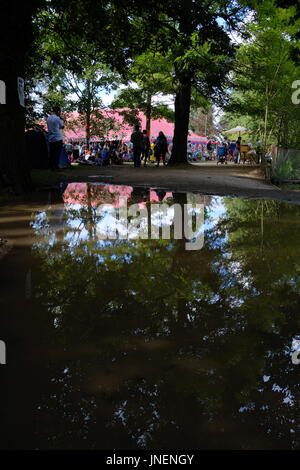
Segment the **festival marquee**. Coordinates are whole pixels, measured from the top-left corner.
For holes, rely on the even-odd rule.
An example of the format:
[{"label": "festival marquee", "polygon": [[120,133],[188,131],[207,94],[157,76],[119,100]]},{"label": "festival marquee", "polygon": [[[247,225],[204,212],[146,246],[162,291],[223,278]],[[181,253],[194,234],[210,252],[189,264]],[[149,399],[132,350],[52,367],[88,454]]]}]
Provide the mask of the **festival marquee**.
[{"label": "festival marquee", "polygon": [[[123,116],[119,112],[120,110],[106,110],[101,112],[107,117],[113,117],[117,122],[119,129],[115,130],[109,131],[106,137],[109,140],[123,140],[125,143],[130,141],[130,137],[133,130],[132,126],[131,126],[125,122]],[[161,130],[167,138],[168,142],[172,142],[174,131],[174,123],[169,122],[165,119],[152,119],[151,124],[150,140],[154,141]],[[81,141],[85,140],[85,129],[80,127],[77,128],[67,129],[64,132],[65,139],[75,141]],[[192,143],[203,144],[207,143],[208,139],[204,136],[200,136],[189,130],[188,141]],[[142,129],[146,129],[146,117],[143,112],[139,112],[138,116],[140,120]],[[78,113],[74,112],[69,114],[67,120],[70,121],[76,121],[78,118]],[[92,136],[90,140],[95,142],[100,140],[100,138],[96,136]]]}]

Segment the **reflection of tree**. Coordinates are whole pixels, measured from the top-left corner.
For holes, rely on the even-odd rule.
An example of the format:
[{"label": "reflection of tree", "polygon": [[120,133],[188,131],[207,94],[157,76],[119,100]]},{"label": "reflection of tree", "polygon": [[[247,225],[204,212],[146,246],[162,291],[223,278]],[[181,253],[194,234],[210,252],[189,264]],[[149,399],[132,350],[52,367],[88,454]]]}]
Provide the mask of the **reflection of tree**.
[{"label": "reflection of tree", "polygon": [[[267,204],[264,208],[264,240],[261,252],[261,210],[260,201],[228,200],[224,202],[230,217],[224,216],[207,232],[204,249],[197,252],[185,252],[183,240],[167,240],[97,241],[88,229],[93,220],[93,213],[80,213],[81,222],[89,234],[87,240],[73,238],[72,217],[78,219],[78,213],[68,209],[63,238],[50,244],[43,242],[43,234],[36,246],[36,255],[40,261],[41,275],[36,294],[47,307],[53,323],[52,339],[58,361],[50,360],[48,366],[52,381],[41,403],[40,420],[53,416],[45,428],[46,436],[41,435],[41,446],[58,447],[134,448],[138,447],[165,448],[299,448],[299,428],[298,381],[288,353],[292,337],[299,332],[297,318],[299,307],[299,243],[296,236],[299,224],[289,222],[299,210],[287,205]],[[174,202],[185,204],[187,195],[173,194]],[[205,217],[211,218],[211,205]],[[133,193],[132,201],[141,196]],[[50,434],[52,441],[44,440]]]}]

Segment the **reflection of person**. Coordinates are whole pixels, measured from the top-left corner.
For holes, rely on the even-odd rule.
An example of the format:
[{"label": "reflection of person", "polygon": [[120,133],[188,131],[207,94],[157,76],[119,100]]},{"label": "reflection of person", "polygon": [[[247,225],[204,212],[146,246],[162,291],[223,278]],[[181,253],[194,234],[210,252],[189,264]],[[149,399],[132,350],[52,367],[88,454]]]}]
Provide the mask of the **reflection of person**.
[{"label": "reflection of person", "polygon": [[157,195],[160,202],[162,202],[166,194],[166,192],[162,190],[156,189],[155,191]]},{"label": "reflection of person", "polygon": [[62,149],[63,141],[62,130],[64,127],[64,122],[60,116],[61,111],[59,107],[55,107],[50,115],[47,120],[48,134],[49,147],[50,161],[50,167],[52,171],[58,170],[59,164],[59,157]]},{"label": "reflection of person", "polygon": [[149,198],[149,189],[140,188],[138,187],[134,187],[131,193],[130,200],[130,202],[135,203],[148,202]]},{"label": "reflection of person", "polygon": [[144,135],[140,130],[140,129],[139,125],[135,125],[135,130],[131,135],[131,141],[133,145],[133,151],[134,167],[140,167],[141,163],[141,155],[144,149]]}]

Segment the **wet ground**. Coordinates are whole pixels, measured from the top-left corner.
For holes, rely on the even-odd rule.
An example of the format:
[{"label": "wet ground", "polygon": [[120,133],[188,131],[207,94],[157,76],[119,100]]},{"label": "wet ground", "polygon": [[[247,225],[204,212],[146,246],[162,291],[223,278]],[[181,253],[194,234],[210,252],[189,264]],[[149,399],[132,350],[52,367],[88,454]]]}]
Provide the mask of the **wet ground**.
[{"label": "wet ground", "polygon": [[[300,449],[299,402],[300,365],[292,364],[291,353],[300,334],[300,209],[299,205],[274,201],[197,195],[154,188],[78,183],[61,185],[60,189],[39,193],[26,202],[0,208],[0,238],[6,240],[0,263],[0,304],[1,318],[0,339],[6,342],[8,364],[0,366],[0,446],[4,449],[281,449]],[[112,224],[111,211],[120,209],[125,199],[130,207],[134,202],[147,215],[153,206],[163,202],[171,209],[172,205],[199,204],[204,217],[199,233],[204,237],[199,249],[186,250],[186,239],[153,239],[137,237],[105,240],[99,234]],[[111,205],[107,212],[100,212],[103,203]]]},{"label": "wet ground", "polygon": [[281,188],[266,181],[263,169],[258,165],[241,164],[237,165],[230,162],[226,165],[222,165],[209,161],[177,167],[162,166],[158,168],[154,165],[135,169],[131,163],[104,167],[82,165],[63,170],[58,173],[42,170],[36,170],[32,172],[34,181],[38,187],[65,181],[99,182],[103,181],[115,184],[125,184],[135,186],[158,186],[168,191],[192,191],[201,194],[239,197],[290,202],[300,204],[300,193],[289,188]]}]

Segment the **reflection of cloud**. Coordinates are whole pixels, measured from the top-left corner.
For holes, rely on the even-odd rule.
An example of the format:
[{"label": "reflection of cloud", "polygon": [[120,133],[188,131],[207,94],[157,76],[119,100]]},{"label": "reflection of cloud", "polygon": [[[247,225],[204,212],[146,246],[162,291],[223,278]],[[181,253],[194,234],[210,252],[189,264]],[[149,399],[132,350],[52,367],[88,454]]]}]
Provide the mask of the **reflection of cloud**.
[{"label": "reflection of cloud", "polygon": [[207,215],[205,219],[204,227],[205,228],[203,229],[208,231],[214,228],[222,218],[226,215],[227,211],[226,207],[223,202],[223,198],[217,196],[212,198],[210,206],[206,206]]}]

